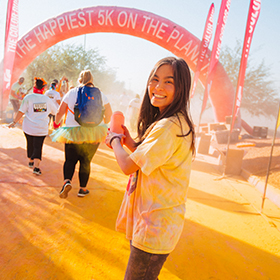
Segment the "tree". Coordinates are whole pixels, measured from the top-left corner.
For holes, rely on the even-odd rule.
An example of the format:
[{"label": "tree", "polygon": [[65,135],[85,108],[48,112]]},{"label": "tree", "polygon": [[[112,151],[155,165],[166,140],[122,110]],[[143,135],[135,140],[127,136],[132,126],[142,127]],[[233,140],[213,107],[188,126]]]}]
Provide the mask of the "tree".
[{"label": "tree", "polygon": [[124,82],[120,82],[116,80],[116,75],[115,71],[107,67],[105,57],[100,55],[97,49],[93,49],[85,51],[84,47],[81,45],[78,46],[74,45],[56,45],[48,49],[36,58],[26,69],[26,78],[28,87],[32,87],[34,77],[38,76],[44,78],[49,84],[54,79],[59,79],[63,76],[67,76],[68,80],[73,82],[75,86],[78,78],[81,71],[85,69],[90,69],[94,77],[94,84],[100,88],[105,93],[118,92],[120,95],[124,90]]},{"label": "tree", "polygon": [[[243,94],[241,105],[241,110],[245,109],[253,116],[258,116],[262,115],[270,117],[275,115],[275,111],[277,106],[277,91],[273,87],[274,81],[270,80],[270,76],[271,76],[269,68],[265,66],[264,60],[258,65],[252,67],[250,56],[247,63],[246,76],[244,83]],[[221,52],[219,61],[223,66],[229,77],[236,91],[242,50],[241,42],[237,40],[236,45],[233,50],[227,46],[223,48]]]}]

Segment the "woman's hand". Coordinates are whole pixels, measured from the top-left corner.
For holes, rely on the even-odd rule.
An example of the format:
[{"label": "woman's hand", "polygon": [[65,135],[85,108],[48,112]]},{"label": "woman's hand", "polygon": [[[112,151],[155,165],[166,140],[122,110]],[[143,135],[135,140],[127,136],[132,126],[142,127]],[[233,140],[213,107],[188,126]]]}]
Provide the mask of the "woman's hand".
[{"label": "woman's hand", "polygon": [[107,135],[105,141],[106,145],[111,148],[112,148],[112,145],[113,141],[118,141],[114,139],[119,139],[119,140],[121,143],[125,140],[121,140],[125,138],[125,135],[123,134],[119,134],[112,132],[109,130],[108,129]]},{"label": "woman's hand", "polygon": [[18,111],[14,119],[14,121],[7,125],[8,128],[12,128],[15,127],[16,123],[20,121],[19,120],[23,117],[24,113],[20,111]]},{"label": "woman's hand", "polygon": [[126,135],[122,134],[118,134],[110,131],[111,130],[108,130],[106,139],[105,140],[106,145],[112,148],[113,145],[113,150],[118,164],[123,172],[127,175],[131,174],[139,169],[139,166],[136,164],[134,162],[129,156],[128,152],[121,146],[121,141],[122,139],[126,139]]},{"label": "woman's hand", "polygon": [[124,131],[125,138],[124,139],[124,144],[129,150],[133,152],[136,149],[135,142],[131,136],[129,132],[129,131],[126,126],[122,125],[122,127]]},{"label": "woman's hand", "polygon": [[6,126],[9,128],[11,128],[15,127],[16,123],[14,122],[12,122]]}]

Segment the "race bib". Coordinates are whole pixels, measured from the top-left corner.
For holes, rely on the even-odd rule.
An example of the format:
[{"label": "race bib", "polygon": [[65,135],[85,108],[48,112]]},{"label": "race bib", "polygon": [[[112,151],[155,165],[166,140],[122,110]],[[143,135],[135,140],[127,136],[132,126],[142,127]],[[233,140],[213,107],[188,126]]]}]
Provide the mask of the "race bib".
[{"label": "race bib", "polygon": [[47,104],[45,103],[35,103],[34,102],[33,107],[34,112],[46,112],[47,110]]}]

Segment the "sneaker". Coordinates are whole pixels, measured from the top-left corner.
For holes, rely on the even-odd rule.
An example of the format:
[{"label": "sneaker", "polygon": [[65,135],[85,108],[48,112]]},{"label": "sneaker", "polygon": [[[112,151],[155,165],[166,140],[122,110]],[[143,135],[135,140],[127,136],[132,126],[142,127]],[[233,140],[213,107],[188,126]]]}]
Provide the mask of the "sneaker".
[{"label": "sneaker", "polygon": [[64,184],[60,192],[59,197],[65,199],[63,198],[67,198],[68,194],[72,188],[71,181],[69,180],[67,180]]},{"label": "sneaker", "polygon": [[30,167],[28,168],[33,168],[34,164],[34,162],[29,162],[28,166]]},{"label": "sneaker", "polygon": [[33,170],[33,173],[39,176],[40,175],[42,174],[40,169],[35,167]]},{"label": "sneaker", "polygon": [[79,192],[78,193],[78,197],[83,197],[87,195],[88,193],[89,195],[89,190],[80,188]]}]

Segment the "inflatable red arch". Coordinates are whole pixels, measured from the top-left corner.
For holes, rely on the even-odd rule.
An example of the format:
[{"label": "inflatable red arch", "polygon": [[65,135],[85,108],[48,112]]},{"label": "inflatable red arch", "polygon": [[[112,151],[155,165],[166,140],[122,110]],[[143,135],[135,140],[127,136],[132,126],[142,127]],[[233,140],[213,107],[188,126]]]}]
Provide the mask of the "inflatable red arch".
[{"label": "inflatable red arch", "polygon": [[[102,32],[125,34],[145,39],[158,45],[166,49],[175,55],[184,59],[188,64],[192,70],[195,70],[199,50],[200,40],[182,27],[167,19],[146,11],[130,8],[110,6],[97,6],[80,9],[64,13],[54,18],[48,20],[35,27],[18,41],[15,61],[12,79],[12,84],[16,81],[28,65],[39,55],[47,49],[59,42],[69,38],[89,33]],[[225,121],[225,116],[231,115],[233,103],[234,89],[222,65],[218,63],[215,70],[213,81],[209,97],[213,108],[215,120],[219,122]],[[202,69],[200,76],[201,81],[205,86],[206,80],[207,65],[208,61],[206,61]],[[3,92],[3,101],[8,101],[8,92]],[[210,57],[210,50],[206,56]]]}]

